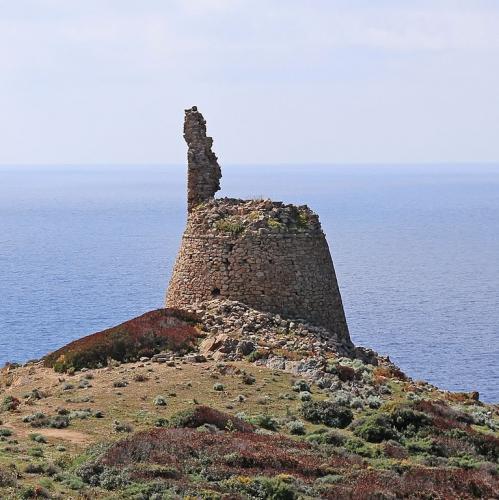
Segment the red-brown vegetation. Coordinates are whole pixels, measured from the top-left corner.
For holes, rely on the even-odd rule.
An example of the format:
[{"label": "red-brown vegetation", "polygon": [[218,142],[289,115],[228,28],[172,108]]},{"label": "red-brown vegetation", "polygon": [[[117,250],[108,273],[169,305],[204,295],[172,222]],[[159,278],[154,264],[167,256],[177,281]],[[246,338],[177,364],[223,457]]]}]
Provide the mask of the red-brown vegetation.
[{"label": "red-brown vegetation", "polygon": [[350,478],[348,486],[333,487],[325,498],[372,499],[386,499],[390,498],[405,499],[432,499],[439,500],[489,498],[495,498],[498,493],[499,481],[494,477],[479,471],[445,468],[436,469],[423,467],[415,467],[402,474],[390,471],[363,470],[358,472],[355,477]]},{"label": "red-brown vegetation", "polygon": [[[162,478],[169,487],[175,485],[182,491],[192,491],[193,486],[198,491],[208,487],[221,493],[230,493],[225,488],[223,481],[232,477],[241,477],[243,483],[257,477],[274,477],[279,474],[295,477],[297,491],[305,485],[320,498],[366,499],[383,498],[419,499],[453,499],[494,498],[498,491],[498,478],[482,470],[466,470],[448,467],[434,468],[407,465],[398,470],[378,470],[370,468],[364,460],[351,454],[338,452],[328,447],[314,446],[278,435],[261,435],[253,433],[227,432],[210,433],[187,429],[158,429],[139,433],[111,446],[99,461],[101,467],[128,468],[136,481]],[[197,471],[205,479],[193,485],[189,476]],[[325,476],[338,478],[332,482],[328,482]]]},{"label": "red-brown vegetation", "polygon": [[189,429],[156,429],[137,434],[112,446],[101,459],[101,463],[106,466],[123,466],[140,463],[160,464],[173,467],[182,475],[195,468],[197,463],[202,462],[204,467],[208,467],[210,474],[222,478],[236,474],[253,475],[273,475],[282,473],[291,474],[304,480],[311,481],[326,474],[333,468],[348,468],[362,466],[362,461],[355,457],[347,458],[321,452],[306,443],[301,443],[279,435],[263,435],[252,433],[231,432],[217,433],[201,432]]},{"label": "red-brown vegetation", "polygon": [[402,381],[406,381],[407,377],[400,369],[394,366],[388,366],[377,366],[373,371],[373,381],[376,383],[384,383],[387,379],[391,379],[395,378]]},{"label": "red-brown vegetation", "polygon": [[338,364],[336,367],[337,374],[340,380],[344,382],[353,380],[358,377],[356,376],[358,375],[355,369],[351,367],[345,365]]},{"label": "red-brown vegetation", "polygon": [[106,365],[109,358],[121,361],[135,359],[141,356],[150,356],[163,350],[186,351],[191,350],[199,333],[195,326],[196,318],[182,311],[171,309],[159,309],[147,313],[114,327],[85,337],[75,341],[46,356],[44,360],[45,366],[53,367],[58,371],[65,371],[70,368],[95,367],[99,365]]},{"label": "red-brown vegetation", "polygon": [[255,426],[241,419],[209,407],[204,405],[200,405],[177,414],[172,417],[171,426],[178,427],[197,428],[206,424],[212,425],[221,430],[229,429],[241,432],[254,432]]}]

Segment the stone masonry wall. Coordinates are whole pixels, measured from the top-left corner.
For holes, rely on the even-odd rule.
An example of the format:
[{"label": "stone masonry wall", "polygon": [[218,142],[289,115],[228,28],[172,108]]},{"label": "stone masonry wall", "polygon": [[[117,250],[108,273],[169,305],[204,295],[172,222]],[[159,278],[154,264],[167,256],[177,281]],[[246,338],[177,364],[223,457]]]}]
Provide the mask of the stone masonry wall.
[{"label": "stone masonry wall", "polygon": [[206,122],[195,106],[190,109],[185,110],[184,133],[184,137],[188,146],[188,209],[189,213],[195,206],[214,197],[215,194],[220,188],[221,169],[217,161],[217,157],[212,150],[213,139],[206,136]]},{"label": "stone masonry wall", "polygon": [[316,215],[306,206],[297,207],[267,200],[253,201],[222,199],[209,202],[193,210],[189,216],[187,228],[184,234],[167,295],[166,306],[184,308],[203,301],[219,297],[239,301],[261,311],[277,313],[289,318],[301,318],[314,325],[326,328],[345,344],[351,344],[333,264],[326,239]]},{"label": "stone masonry wall", "polygon": [[185,110],[184,137],[188,146],[188,222],[166,297],[166,306],[188,309],[199,303],[216,298],[238,301],[258,310],[281,315],[287,318],[298,318],[329,331],[335,339],[351,347],[349,334],[333,264],[326,239],[317,216],[307,206],[297,206],[264,200],[213,199],[220,186],[221,171],[212,149],[212,139],[206,136],[206,122],[197,107]]}]

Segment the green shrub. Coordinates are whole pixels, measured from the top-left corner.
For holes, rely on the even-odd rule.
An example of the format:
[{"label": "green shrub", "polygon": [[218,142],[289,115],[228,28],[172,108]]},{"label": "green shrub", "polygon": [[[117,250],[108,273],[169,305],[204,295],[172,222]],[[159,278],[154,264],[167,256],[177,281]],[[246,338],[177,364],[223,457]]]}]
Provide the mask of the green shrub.
[{"label": "green shrub", "polygon": [[17,398],[10,395],[6,396],[5,396],[0,407],[1,412],[2,411],[13,411],[17,409],[20,404],[20,400]]},{"label": "green shrub", "polygon": [[33,434],[29,434],[29,438],[33,441],[40,443],[47,443],[47,442],[46,438],[42,435],[37,433],[31,433]]},{"label": "green shrub", "polygon": [[405,407],[401,407],[394,410],[391,414],[391,420],[394,428],[405,434],[414,434],[422,428],[430,425],[432,421],[430,417],[424,413]]},{"label": "green shrub", "polygon": [[294,384],[292,388],[294,392],[303,392],[305,391],[310,393],[311,391],[310,385],[309,385],[307,381],[303,380],[299,380],[294,383]]},{"label": "green shrub", "polygon": [[329,484],[336,484],[342,481],[343,477],[343,476],[335,474],[328,474],[328,475],[318,478],[315,482],[320,485]]},{"label": "green shrub", "polygon": [[17,482],[17,475],[15,471],[16,470],[9,470],[5,468],[1,467],[0,468],[0,488],[7,487],[15,486]]},{"label": "green shrub", "polygon": [[261,351],[255,350],[251,352],[246,358],[249,362],[254,362],[260,359],[268,357],[267,356],[267,354]]},{"label": "green shrub", "polygon": [[269,217],[271,218],[267,219],[267,226],[272,229],[281,229],[285,228],[285,226],[282,222],[275,218]]},{"label": "green shrub", "polygon": [[295,500],[298,496],[292,484],[278,477],[272,478],[263,478],[258,478],[253,481],[259,484],[265,493],[265,498],[272,500]]},{"label": "green shrub", "polygon": [[168,419],[164,418],[159,418],[154,422],[155,427],[167,427],[169,426],[169,422]]},{"label": "green shrub", "polygon": [[295,420],[290,422],[286,425],[290,434],[297,435],[303,435],[307,432],[305,428],[304,423],[298,420]]},{"label": "green shrub", "polygon": [[44,456],[44,453],[42,449],[38,447],[31,448],[33,449],[28,450],[28,454],[33,457],[38,458],[40,458]]},{"label": "green shrub", "polygon": [[69,427],[70,421],[70,420],[68,416],[62,415],[57,415],[55,416],[50,418],[48,424],[49,427],[60,429]]},{"label": "green shrub", "polygon": [[215,383],[213,387],[213,390],[219,392],[224,391],[225,388],[223,384],[221,383]]},{"label": "green shrub", "polygon": [[309,222],[308,218],[308,214],[304,211],[300,210],[297,215],[296,220],[296,224],[298,228],[300,228],[304,229],[308,227]]},{"label": "green shrub", "polygon": [[329,431],[321,432],[317,431],[307,436],[306,441],[317,444],[326,444],[331,445],[337,447],[343,446],[346,440],[345,436],[336,431],[328,430]]},{"label": "green shrub", "polygon": [[167,405],[167,401],[165,397],[161,395],[159,395],[154,398],[153,403],[156,406],[165,406]]},{"label": "green shrub", "polygon": [[379,396],[370,395],[367,399],[366,401],[368,405],[371,409],[377,409],[381,406],[383,401],[382,400]]},{"label": "green shrub", "polygon": [[251,374],[244,372],[242,375],[242,382],[247,385],[252,385],[256,382],[256,378]]},{"label": "green shrub", "polygon": [[44,468],[42,464],[40,463],[33,463],[30,462],[25,466],[24,471],[25,473],[30,474],[40,474],[44,473]]},{"label": "green shrub", "polygon": [[215,228],[219,231],[228,233],[234,236],[236,236],[244,232],[245,228],[244,224],[241,218],[237,216],[231,216],[218,220],[215,224]]},{"label": "green shrub", "polygon": [[7,437],[11,436],[13,434],[12,430],[11,430],[7,428],[0,428],[0,436]]},{"label": "green shrub", "polygon": [[368,444],[360,438],[353,437],[345,441],[344,446],[347,450],[351,452],[367,458],[374,458],[380,455],[380,451],[373,446]]},{"label": "green shrub", "polygon": [[392,439],[397,440],[399,436],[395,429],[392,426],[392,421],[388,415],[383,413],[370,416],[359,422],[359,423],[353,430],[354,435],[372,443],[379,443],[383,441]]},{"label": "green shrub", "polygon": [[23,500],[25,499],[38,498],[36,499],[45,498],[51,498],[50,493],[44,488],[40,486],[32,487],[34,486],[26,486],[20,491],[19,498]]},{"label": "green shrub", "polygon": [[448,460],[448,464],[451,466],[457,467],[465,469],[478,469],[480,466],[480,462],[474,457],[470,455],[465,455],[457,457],[452,457]]},{"label": "green shrub", "polygon": [[265,477],[259,477],[246,481],[239,481],[231,479],[224,482],[224,486],[228,487],[237,493],[243,494],[245,498],[280,500],[295,500],[298,496],[293,484],[292,479],[285,478],[278,476],[273,478]]},{"label": "green shrub", "polygon": [[265,429],[272,431],[277,431],[280,427],[279,423],[275,418],[268,414],[261,414],[250,418],[249,421],[253,424]]},{"label": "green shrub", "polygon": [[323,424],[332,427],[344,428],[350,424],[353,418],[353,415],[350,409],[346,407],[330,401],[307,401],[302,404],[301,412],[304,418],[309,421],[316,424]]},{"label": "green shrub", "polygon": [[164,500],[172,498],[177,498],[178,496],[175,492],[170,490],[164,482],[156,481],[149,481],[146,483],[132,483],[124,488],[123,493],[123,498],[138,500]]},{"label": "green shrub", "polygon": [[298,396],[301,401],[310,401],[312,398],[311,393],[307,391],[303,391],[299,393]]},{"label": "green shrub", "polygon": [[115,432],[122,433],[129,433],[133,431],[133,426],[130,424],[126,422],[122,422],[115,420],[113,424],[113,428]]},{"label": "green shrub", "polygon": [[99,477],[99,485],[103,488],[109,490],[113,490],[124,487],[130,483],[130,477],[128,471],[123,469],[119,469],[114,467],[105,467]]},{"label": "green shrub", "polygon": [[64,485],[73,490],[80,490],[84,488],[85,484],[82,480],[82,479],[77,476],[73,474],[70,474],[66,473],[61,475],[58,478],[61,482]]}]

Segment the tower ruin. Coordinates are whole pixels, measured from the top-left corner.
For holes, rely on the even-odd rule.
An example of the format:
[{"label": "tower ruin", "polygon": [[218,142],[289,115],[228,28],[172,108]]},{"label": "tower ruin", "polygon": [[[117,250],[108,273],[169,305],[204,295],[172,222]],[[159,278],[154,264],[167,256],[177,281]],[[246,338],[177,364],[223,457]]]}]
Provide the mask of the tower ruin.
[{"label": "tower ruin", "polygon": [[212,149],[212,139],[206,136],[206,123],[202,115],[194,108],[185,111],[184,136],[188,145],[188,220],[167,293],[166,306],[180,308],[192,307],[197,303],[216,298],[235,300],[262,311],[304,320],[313,325],[325,328],[340,341],[352,346],[333,264],[328,245],[317,215],[306,206],[295,206],[269,200],[243,200],[227,198],[215,199],[214,195],[220,188],[221,171]]},{"label": "tower ruin", "polygon": [[184,132],[184,138],[188,146],[188,211],[190,212],[196,206],[214,197],[215,193],[220,189],[221,170],[216,156],[212,150],[213,139],[206,136],[206,122],[196,106],[185,111]]}]

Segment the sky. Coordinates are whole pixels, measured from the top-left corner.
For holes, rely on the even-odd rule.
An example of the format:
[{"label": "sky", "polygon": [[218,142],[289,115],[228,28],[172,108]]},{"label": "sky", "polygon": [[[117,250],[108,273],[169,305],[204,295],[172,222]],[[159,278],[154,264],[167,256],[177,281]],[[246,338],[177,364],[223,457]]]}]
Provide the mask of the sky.
[{"label": "sky", "polygon": [[106,164],[183,163],[186,155],[182,134],[183,109],[195,105],[203,112],[221,164],[322,163],[499,162],[499,0],[29,0],[0,0],[0,164]]}]

